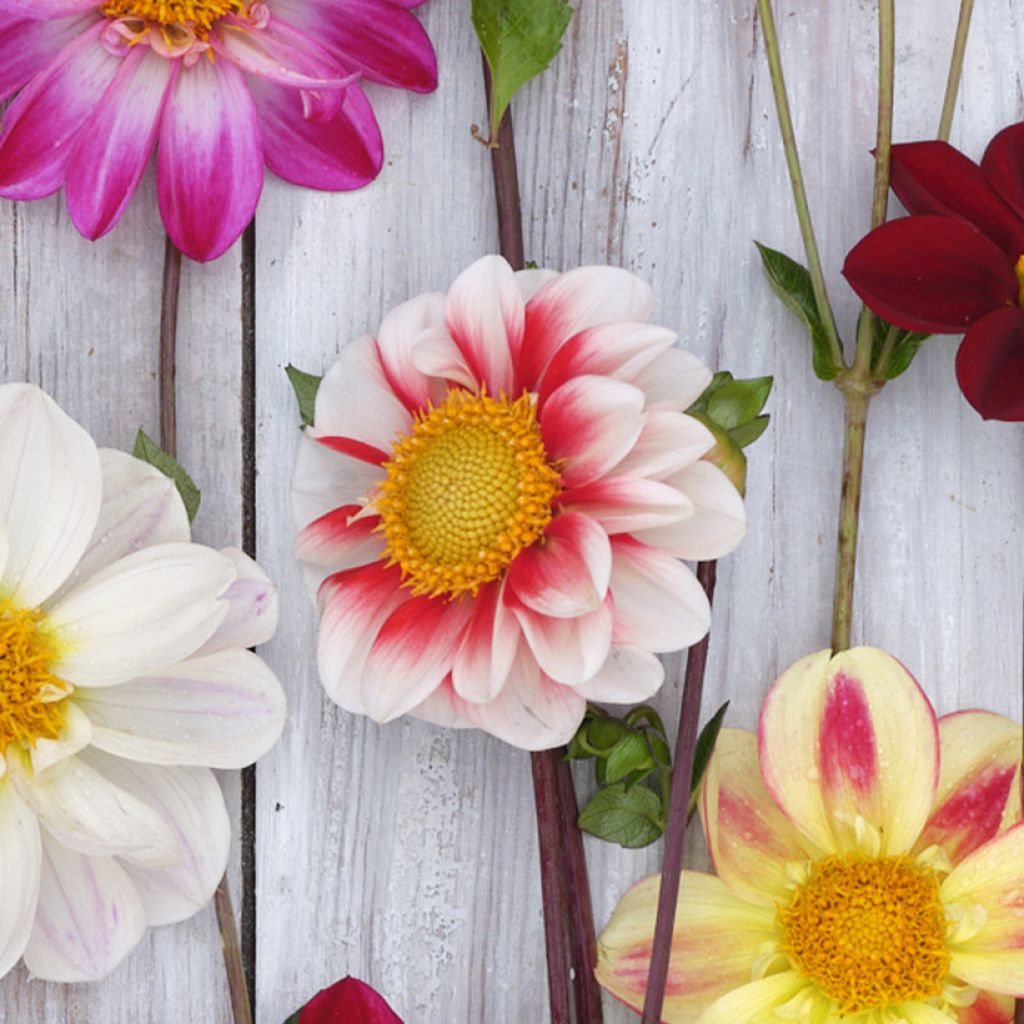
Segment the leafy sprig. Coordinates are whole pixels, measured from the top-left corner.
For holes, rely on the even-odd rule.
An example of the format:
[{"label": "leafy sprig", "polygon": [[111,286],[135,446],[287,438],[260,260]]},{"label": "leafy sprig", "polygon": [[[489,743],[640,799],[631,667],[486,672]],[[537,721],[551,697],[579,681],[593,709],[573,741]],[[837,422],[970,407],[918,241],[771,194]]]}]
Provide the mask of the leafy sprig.
[{"label": "leafy sprig", "polygon": [[174,483],[183,501],[190,523],[194,521],[199,509],[201,498],[201,492],[185,469],[170,455],[166,452],[140,428],[137,433],[132,455],[136,458],[156,468]]}]

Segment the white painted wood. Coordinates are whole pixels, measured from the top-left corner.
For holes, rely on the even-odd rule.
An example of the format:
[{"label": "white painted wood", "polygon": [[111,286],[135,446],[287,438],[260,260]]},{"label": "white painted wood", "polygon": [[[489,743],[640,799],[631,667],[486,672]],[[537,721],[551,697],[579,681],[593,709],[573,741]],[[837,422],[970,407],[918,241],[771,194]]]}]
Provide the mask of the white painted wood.
[{"label": "white painted wood", "polygon": [[[318,988],[351,971],[380,987],[411,1024],[531,1024],[545,1020],[544,965],[528,757],[487,737],[402,721],[383,728],[340,711],[322,696],[314,665],[315,617],[292,560],[288,486],[297,438],[297,412],[282,367],[324,370],[345,341],[375,327],[386,308],[419,291],[444,288],[461,268],[496,245],[489,161],[468,130],[484,119],[478,58],[465,4],[434,1],[419,9],[439,49],[443,85],[429,98],[370,88],[384,130],[389,160],[380,181],[358,194],[326,196],[269,182],[259,212],[257,242],[257,522],[260,559],[280,582],[284,599],[280,635],[266,651],[288,689],[292,715],[282,742],[259,768],[257,787],[257,1024],[277,1024]],[[740,375],[776,374],[772,428],[751,452],[749,537],[720,569],[705,714],[731,698],[731,723],[750,726],[770,679],[799,655],[827,645],[842,423],[838,394],[812,376],[805,337],[764,285],[751,238],[801,256],[753,3],[582,2],[559,63],[515,103],[529,258],[557,268],[607,261],[630,267],[655,285],[656,320],[677,329],[693,352]],[[951,372],[955,341],[936,338],[907,375],[878,396],[870,418],[855,638],[891,649],[915,671],[941,711],[974,704],[1020,717],[1024,445],[1019,427],[982,423],[960,398]],[[113,236],[95,245],[78,240],[58,202],[0,206],[0,375],[42,382],[105,443],[129,446],[137,425],[156,431],[155,352],[162,240],[149,182]],[[844,254],[866,227],[874,124],[874,5],[786,2],[777,15],[815,222],[841,327],[850,335],[857,305],[837,272]],[[186,269],[179,372],[181,455],[206,493],[196,536],[215,545],[237,542],[240,530],[239,259],[237,249],[214,266]],[[227,1021],[216,928],[210,910],[188,925],[155,933],[122,970],[102,985],[69,989],[29,984],[19,971],[0,984],[0,1019],[12,1022]],[[954,139],[975,157],[999,127],[1024,115],[1020,73],[1024,20],[1011,0],[992,0],[976,9]],[[957,7],[955,1],[903,0],[898,4],[897,137],[927,137],[937,122]],[[632,853],[588,841],[596,917],[602,924],[624,888],[659,864],[659,848]],[[658,705],[674,725],[681,659],[674,656]],[[623,1008],[608,1006],[608,1024],[635,1019]],[[703,863],[694,833],[691,863]]]}]

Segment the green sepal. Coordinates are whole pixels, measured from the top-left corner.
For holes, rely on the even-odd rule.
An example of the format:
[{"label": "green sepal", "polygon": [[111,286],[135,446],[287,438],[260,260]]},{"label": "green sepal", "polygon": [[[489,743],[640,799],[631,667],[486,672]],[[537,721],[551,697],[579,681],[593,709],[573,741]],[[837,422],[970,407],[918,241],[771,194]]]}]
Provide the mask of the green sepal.
[{"label": "green sepal", "polygon": [[698,795],[729,706],[729,700],[722,704],[700,732],[695,746],[693,768],[691,779],[689,799],[689,812],[692,813],[696,806]]},{"label": "green sepal", "polygon": [[639,848],[649,845],[661,837],[664,831],[661,800],[651,789],[644,785],[634,785],[630,787],[621,782],[598,791],[585,806],[579,815],[578,824],[581,829],[595,836],[628,848]]},{"label": "green sepal", "polygon": [[156,444],[143,430],[138,429],[132,453],[134,457],[156,468],[174,483],[182,499],[190,523],[194,521],[199,509],[202,494],[188,473],[175,459]]},{"label": "green sepal", "polygon": [[641,773],[637,778],[644,778],[656,767],[645,736],[638,732],[631,732],[621,738],[609,752],[605,766],[605,779],[608,784],[614,784],[625,779],[634,773]]},{"label": "green sepal", "polygon": [[317,394],[323,377],[307,373],[290,364],[285,369],[298,403],[302,426],[307,428],[313,424],[315,417],[315,406]]},{"label": "green sepal", "polygon": [[877,366],[882,351],[891,328],[897,331],[896,338],[887,363],[880,375],[882,380],[891,380],[901,375],[908,369],[921,346],[931,335],[894,327],[876,315],[874,322],[872,353],[872,366]]}]

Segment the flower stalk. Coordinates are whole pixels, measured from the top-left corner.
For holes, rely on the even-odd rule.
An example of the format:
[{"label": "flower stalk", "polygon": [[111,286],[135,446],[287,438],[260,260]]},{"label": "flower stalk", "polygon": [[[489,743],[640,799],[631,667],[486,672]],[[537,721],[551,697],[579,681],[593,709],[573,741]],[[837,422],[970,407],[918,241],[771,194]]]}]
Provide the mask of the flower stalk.
[{"label": "flower stalk", "polygon": [[948,141],[951,129],[962,73],[965,51],[974,4],[974,0],[961,0],[961,4],[951,60],[945,96],[937,136],[941,141]]},{"label": "flower stalk", "polygon": [[[663,861],[655,926],[643,1013],[642,1024],[660,1024],[670,960],[682,869],[683,843],[686,827],[705,671],[710,637],[710,633],[690,649],[687,660],[675,754]],[[716,577],[716,561],[700,562],[697,568],[697,578],[712,602]]]}]

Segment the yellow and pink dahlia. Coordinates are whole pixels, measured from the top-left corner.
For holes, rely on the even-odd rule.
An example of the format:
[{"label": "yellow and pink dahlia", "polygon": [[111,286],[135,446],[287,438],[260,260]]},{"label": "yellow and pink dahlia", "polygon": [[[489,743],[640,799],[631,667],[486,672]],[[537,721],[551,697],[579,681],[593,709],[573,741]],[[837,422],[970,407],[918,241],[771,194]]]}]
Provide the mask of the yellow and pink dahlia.
[{"label": "yellow and pink dahlia", "polygon": [[583,717],[587,700],[634,702],[648,698],[662,683],[665,671],[655,654],[689,646],[706,633],[711,615],[704,592],[682,559],[712,559],[735,548],[746,528],[743,501],[721,469],[700,458],[715,445],[710,430],[685,413],[712,377],[698,359],[674,347],[675,333],[649,323],[653,295],[643,282],[619,268],[588,267],[561,274],[543,269],[515,273],[502,258],[486,256],[460,275],[447,294],[424,294],[387,313],[376,335],[351,341],[321,383],[314,423],[301,444],[292,495],[300,533],[296,549],[320,595],[319,669],[328,694],[344,708],[385,722],[407,712],[442,724],[479,727],[523,748],[537,749],[566,743]]},{"label": "yellow and pink dahlia", "polygon": [[[1024,826],[1021,822],[1022,727],[996,714],[973,710],[937,717],[916,681],[899,662],[879,650],[859,648],[834,656],[822,651],[797,662],[776,681],[762,708],[757,736],[742,730],[722,730],[703,788],[700,810],[717,876],[686,870],[682,878],[664,1015],[668,1024],[782,1024],[1006,1024],[1013,1019],[1013,997],[1024,995]],[[643,1005],[660,879],[655,875],[626,892],[599,942],[599,980],[613,995],[637,1009]]]}]

